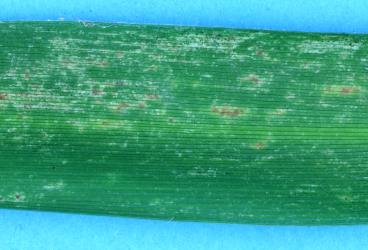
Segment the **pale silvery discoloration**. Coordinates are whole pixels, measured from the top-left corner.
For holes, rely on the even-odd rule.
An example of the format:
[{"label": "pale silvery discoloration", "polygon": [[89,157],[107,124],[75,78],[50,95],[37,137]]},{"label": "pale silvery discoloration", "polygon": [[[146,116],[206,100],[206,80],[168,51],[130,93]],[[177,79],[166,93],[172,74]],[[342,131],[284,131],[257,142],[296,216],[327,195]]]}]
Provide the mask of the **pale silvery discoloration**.
[{"label": "pale silvery discoloration", "polygon": [[308,40],[304,42],[299,44],[298,47],[299,48],[301,52],[306,53],[318,54],[333,53],[351,53],[358,50],[361,46],[362,45],[359,41],[359,43],[348,41],[331,41],[327,40],[323,41],[312,41]]},{"label": "pale silvery discoloration", "polygon": [[44,189],[48,191],[59,191],[65,188],[65,185],[63,181],[61,180],[60,180],[56,182],[49,183],[43,186],[43,190]]}]

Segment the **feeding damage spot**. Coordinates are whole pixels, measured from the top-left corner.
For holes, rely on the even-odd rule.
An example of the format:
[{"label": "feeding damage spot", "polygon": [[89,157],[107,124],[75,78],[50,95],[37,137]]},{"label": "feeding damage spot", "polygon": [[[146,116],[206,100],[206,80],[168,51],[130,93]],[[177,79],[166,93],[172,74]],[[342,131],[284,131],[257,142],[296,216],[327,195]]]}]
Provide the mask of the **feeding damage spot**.
[{"label": "feeding damage spot", "polygon": [[116,53],[116,57],[119,59],[123,58],[124,56],[124,52],[120,51]]},{"label": "feeding damage spot", "polygon": [[265,148],[266,144],[264,142],[260,141],[258,142],[257,142],[249,146],[253,149],[260,150],[264,148]]},{"label": "feeding damage spot", "polygon": [[287,111],[287,109],[281,108],[275,110],[271,112],[270,111],[270,115],[276,116],[280,116],[285,114]]},{"label": "feeding damage spot", "polygon": [[345,202],[350,202],[354,201],[354,197],[350,195],[338,195],[337,197],[340,201]]},{"label": "feeding damage spot", "polygon": [[92,92],[93,95],[100,95],[104,94],[104,91],[99,89],[93,89]]},{"label": "feeding damage spot", "polygon": [[129,104],[124,102],[122,102],[116,106],[116,110],[119,111],[121,111],[129,107]]},{"label": "feeding damage spot", "polygon": [[208,169],[200,167],[196,167],[192,170],[188,171],[188,173],[187,173],[189,176],[198,177],[215,178],[217,175],[217,169],[213,168],[208,168]]},{"label": "feeding damage spot", "polygon": [[228,106],[212,106],[211,110],[212,112],[222,116],[235,117],[239,116],[245,113],[244,109],[236,107]]},{"label": "feeding damage spot", "polygon": [[264,81],[261,77],[255,74],[250,74],[246,76],[244,76],[239,78],[240,82],[249,82],[255,84],[262,84]]},{"label": "feeding damage spot", "polygon": [[361,91],[360,87],[356,86],[351,86],[335,85],[331,85],[329,86],[324,88],[323,93],[329,95],[338,95],[342,96],[347,95],[345,96],[356,94],[360,92]]},{"label": "feeding damage spot", "polygon": [[257,50],[256,53],[257,56],[264,56],[264,52],[261,50]]},{"label": "feeding damage spot", "polygon": [[344,87],[341,89],[341,93],[344,94],[349,94],[354,92],[356,90],[354,88],[348,87]]},{"label": "feeding damage spot", "polygon": [[54,190],[59,190],[64,188],[64,184],[63,181],[57,181],[59,182],[52,183],[48,183],[48,184],[43,186],[43,189],[51,191]]},{"label": "feeding damage spot", "polygon": [[145,97],[150,100],[155,100],[159,99],[160,96],[156,94],[146,94]]},{"label": "feeding damage spot", "polygon": [[139,102],[138,107],[142,109],[145,108],[147,107],[145,106],[147,106],[145,102]]},{"label": "feeding damage spot", "polygon": [[6,100],[7,98],[7,94],[3,93],[0,93],[0,100]]},{"label": "feeding damage spot", "polygon": [[3,195],[5,196],[0,195],[0,203],[1,201],[8,202],[21,202],[25,201],[26,196],[25,196],[23,192],[14,192],[7,195]]},{"label": "feeding damage spot", "polygon": [[268,136],[261,138],[259,138],[249,144],[248,144],[251,149],[257,150],[261,150],[266,148],[269,147],[273,140],[272,135],[270,134],[268,134]]},{"label": "feeding damage spot", "polygon": [[9,195],[7,200],[10,201],[17,202],[21,202],[25,200],[25,195],[21,192],[16,192],[14,193]]},{"label": "feeding damage spot", "polygon": [[84,21],[80,21],[81,24],[85,27],[90,28],[95,27],[95,24],[91,22]]},{"label": "feeding damage spot", "polygon": [[97,61],[96,66],[100,68],[104,68],[108,66],[108,61],[104,60],[102,60],[98,62]]}]

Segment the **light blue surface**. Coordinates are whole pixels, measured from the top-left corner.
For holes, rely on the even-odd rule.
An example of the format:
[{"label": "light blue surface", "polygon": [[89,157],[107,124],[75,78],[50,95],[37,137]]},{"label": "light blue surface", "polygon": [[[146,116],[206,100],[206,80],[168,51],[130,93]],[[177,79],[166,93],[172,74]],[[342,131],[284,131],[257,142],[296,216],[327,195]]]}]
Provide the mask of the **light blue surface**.
[{"label": "light blue surface", "polygon": [[[283,227],[172,222],[111,217],[3,210],[0,210],[0,249],[133,249],[147,249],[151,250],[162,249],[194,250],[209,249],[239,249],[266,250],[291,249],[332,250],[368,249],[368,226],[310,227]],[[0,0],[0,20],[82,20],[112,22],[171,24],[290,30],[333,32],[351,32],[368,33],[368,1],[316,0],[303,1],[299,0],[237,0],[185,0],[181,1],[169,0],[135,0]]]},{"label": "light blue surface", "polygon": [[220,224],[178,222],[131,219],[111,217],[36,212],[1,210],[0,217],[0,249],[34,249],[41,250],[58,249],[62,250],[67,249],[118,249],[131,250],[141,249],[154,250],[158,249],[167,250],[173,249],[178,250],[220,250],[224,249],[235,250],[251,249],[256,250],[279,250],[283,249],[298,250],[316,250],[320,249],[339,250],[367,250],[368,242],[367,227],[363,226],[316,227],[268,226],[259,226]]},{"label": "light blue surface", "polygon": [[242,0],[0,0],[0,19],[5,20],[85,20],[110,22],[156,23],[211,26],[256,28],[271,29],[340,32],[368,32],[368,1],[363,0]]}]

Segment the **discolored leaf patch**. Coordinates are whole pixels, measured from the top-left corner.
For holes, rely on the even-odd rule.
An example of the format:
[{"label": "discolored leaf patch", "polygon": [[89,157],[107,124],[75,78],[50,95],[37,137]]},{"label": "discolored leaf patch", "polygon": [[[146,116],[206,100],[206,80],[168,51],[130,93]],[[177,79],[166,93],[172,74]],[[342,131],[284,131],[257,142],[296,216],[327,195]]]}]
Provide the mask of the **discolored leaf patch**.
[{"label": "discolored leaf patch", "polygon": [[241,115],[245,113],[245,110],[241,108],[237,107],[227,106],[212,106],[212,107],[211,111],[221,116],[234,117],[240,116]]}]

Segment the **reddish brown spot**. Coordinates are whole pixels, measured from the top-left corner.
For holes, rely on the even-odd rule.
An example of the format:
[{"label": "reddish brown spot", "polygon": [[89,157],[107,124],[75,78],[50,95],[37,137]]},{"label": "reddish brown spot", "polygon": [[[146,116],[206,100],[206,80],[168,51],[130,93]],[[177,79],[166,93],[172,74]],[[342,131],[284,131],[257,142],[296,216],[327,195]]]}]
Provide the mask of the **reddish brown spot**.
[{"label": "reddish brown spot", "polygon": [[145,97],[151,100],[155,100],[159,98],[159,95],[155,94],[146,94]]},{"label": "reddish brown spot", "polygon": [[7,94],[1,93],[0,94],[0,100],[3,100],[7,99]]},{"label": "reddish brown spot", "polygon": [[344,87],[341,89],[341,93],[344,94],[349,94],[354,92],[354,89],[351,87]]},{"label": "reddish brown spot", "polygon": [[344,95],[347,95],[359,92],[359,88],[354,86],[330,86],[325,88],[325,92],[328,93]]},{"label": "reddish brown spot", "polygon": [[211,108],[211,111],[218,114],[222,116],[230,116],[234,117],[235,116],[239,116],[239,115],[244,113],[244,111],[242,109],[234,107],[227,106],[219,107],[215,107],[215,106]]}]

